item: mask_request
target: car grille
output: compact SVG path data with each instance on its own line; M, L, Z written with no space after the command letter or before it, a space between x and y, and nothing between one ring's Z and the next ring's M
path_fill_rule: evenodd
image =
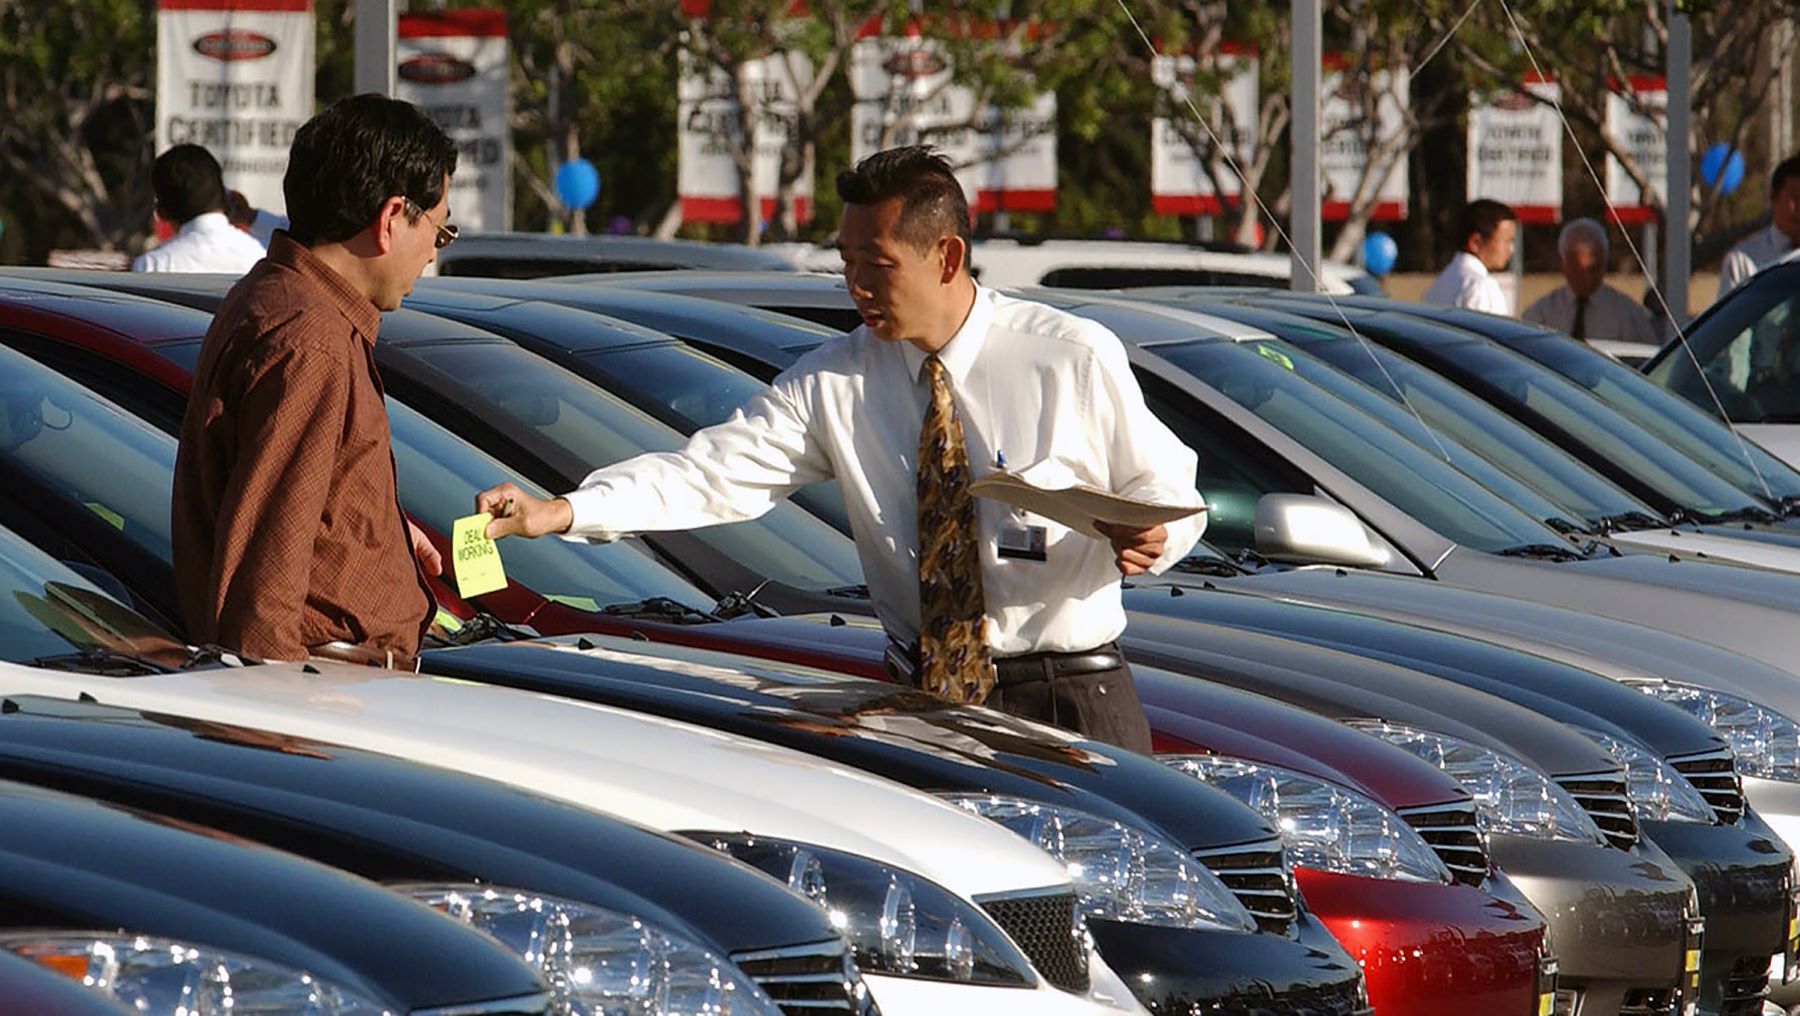
M1279 838L1255 843L1215 849L1194 851L1193 856L1219 878L1253 916L1263 930L1285 934L1293 925L1296 915L1295 889Z
M1713 809L1720 821L1728 825L1735 824L1744 812L1745 804L1740 777L1736 771L1734 754L1728 747L1715 751L1669 758L1668 763L1692 784Z
M1555 782L1569 793L1598 826L1610 844L1623 850L1629 850L1639 840L1639 831L1629 798L1625 772L1621 769L1608 772L1554 777Z
M1375 1010L1369 1006L1361 977L1348 982L1312 989L1298 988L1264 998L1255 998L1242 995L1208 1001L1205 1005L1182 1006L1169 1010L1177 1012L1203 1012L1208 1016L1373 1016Z
M1490 864L1486 846L1479 832L1476 805L1472 800L1445 805L1428 806L1403 810L1399 814L1435 852L1458 881L1471 886L1480 886L1488 876Z
M1759 1016L1764 1010L1763 1005L1768 992L1768 960L1762 957L1747 957L1736 960L1725 984L1719 1012L1720 1016Z
M842 940L836 939L823 942L782 948L739 952L730 957L743 973L759 985L786 1016L813 1016L817 1014L846 1013L856 1016L875 1016L876 1008Z
M1626 992L1623 1003L1618 1011L1620 1016L1674 1016L1676 1009L1676 994L1675 989L1632 989Z
M1068 991L1084 992L1090 987L1086 945L1073 931L1079 904L1075 894L1071 891L981 900L982 909L1009 935L1048 983Z

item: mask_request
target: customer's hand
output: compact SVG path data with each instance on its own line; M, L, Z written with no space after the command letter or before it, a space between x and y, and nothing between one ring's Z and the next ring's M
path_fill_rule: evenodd
M475 500L475 512L492 514L493 518L487 527L486 534L491 540L511 535L530 537L565 532L573 522L571 505L563 498L542 499L528 493L511 483L504 483L478 493Z
M1162 554L1165 548L1167 533L1165 526L1159 525L1145 529L1097 521L1095 525L1099 533L1111 542L1115 551L1115 563L1123 575L1130 576L1147 572Z
M442 559L440 554L424 531L408 518L407 524L412 551L423 571L429 576L438 576L442 574Z

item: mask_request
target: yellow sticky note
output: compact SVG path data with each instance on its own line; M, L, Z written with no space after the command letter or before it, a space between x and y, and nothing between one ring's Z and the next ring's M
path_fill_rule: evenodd
M465 599L502 589L507 583L499 552L495 542L486 536L486 528L492 517L487 512L454 520L451 540L453 565L459 595Z

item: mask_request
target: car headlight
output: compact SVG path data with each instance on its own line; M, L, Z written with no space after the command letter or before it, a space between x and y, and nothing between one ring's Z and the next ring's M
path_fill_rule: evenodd
M1714 810L1687 779L1657 755L1632 741L1587 728L1575 727L1578 731L1603 748L1625 767L1628 781L1628 795L1639 821L1664 821L1712 824L1715 820Z
M300 1016L383 1016L388 1007L355 992L325 982L305 972L258 958L161 937L128 935L117 932L37 932L0 935L0 947L83 984L135 1011L154 1016L188 1016L195 1013L291 1013Z
M1159 755L1164 763L1221 789L1263 814L1278 828L1287 851L1295 866L1365 877L1448 884L1454 880L1446 865L1399 814L1361 793L1278 766L1213 755Z
M1603 833L1570 794L1537 769L1519 758L1451 736L1377 720L1352 720L1348 725L1415 754L1457 780L1477 802L1478 825L1485 832L1519 835L1537 839L1605 843Z
M765 993L729 962L689 940L633 916L590 904L500 887L466 884L395 884L391 888L491 935L546 975L558 1004L557 1012L577 1016L778 1016L781 1012Z
M942 794L943 799L1008 828L1065 864L1088 917L1140 924L1247 932L1256 930L1255 918L1212 872L1180 849L1154 833L1073 808L1048 805L1019 798L982 794Z
M918 876L865 857L814 845L739 833L690 832L686 835L767 873L823 908L849 943L857 966L865 972L973 983L1019 986L1037 984L1036 972L1013 941L987 915L949 891ZM1086 929L1077 922L1069 933L1085 937Z
M1677 682L1628 682L1634 687L1697 717L1727 741L1736 757L1738 771L1744 775L1786 782L1800 782L1800 725L1785 715L1735 695Z

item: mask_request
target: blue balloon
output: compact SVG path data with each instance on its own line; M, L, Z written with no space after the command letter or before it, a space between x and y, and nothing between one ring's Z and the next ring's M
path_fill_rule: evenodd
M1367 234L1363 243L1363 258L1366 269L1371 273L1377 275L1385 275L1392 271L1397 261L1398 249L1396 241L1386 232L1377 231Z
M1734 150L1727 161L1720 178L1718 185L1721 193L1728 195L1735 191L1743 181L1745 173L1745 166L1742 153Z
M1715 186L1719 181L1721 172L1732 152L1730 146L1723 142L1715 142L1704 150L1700 163L1701 178L1707 186Z
M554 188L559 198L566 207L579 211L591 206L598 197L601 187L601 178L595 166L586 159L578 158L563 163L558 169L554 178Z

